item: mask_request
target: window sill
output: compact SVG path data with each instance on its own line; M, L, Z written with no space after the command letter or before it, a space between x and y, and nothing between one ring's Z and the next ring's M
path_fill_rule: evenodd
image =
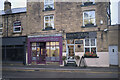
M88 28L93 27L97 27L97 25L88 25L86 26L81 26L81 28Z
M46 10L42 10L43 12L50 11L54 11L56 9L50 9Z
M97 4L87 4L83 5L79 5L82 7L84 7L96 5Z
M13 32L13 34L21 34L23 32Z
M81 56L84 58L100 58L97 56Z
M54 28L55 29L51 28L44 28L46 29L42 29L42 31L54 30L57 30Z

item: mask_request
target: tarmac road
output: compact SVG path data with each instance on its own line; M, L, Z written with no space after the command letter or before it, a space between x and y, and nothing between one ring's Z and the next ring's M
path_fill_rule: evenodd
M3 64L2 71L2 76L3 80L7 78L9 80L9 78L21 78L23 80L23 78L111 78L111 79L107 79L107 80L111 80L112 79L115 78L120 78L120 68L116 67L102 68L94 68L86 67L88 68L74 67L69 67L71 66L66 67L52 66L47 66L49 65L45 66L44 65L42 66L43 65L35 66L25 66L21 65L23 66L18 65L20 66L12 65L6 65L4 66ZM104 79L100 79L102 80Z
M94 71L91 69L85 69L81 70L83 69L77 70L64 70L66 69L61 70L57 69L59 70L49 69L38 69L40 70L36 69L37 70L29 69L18 69L20 70L16 69L12 70L14 69L9 70L11 69L7 70L7 68L5 71L4 69L2 74L3 78L118 78L118 75L120 75L120 72L112 71L95 71L94 69Z

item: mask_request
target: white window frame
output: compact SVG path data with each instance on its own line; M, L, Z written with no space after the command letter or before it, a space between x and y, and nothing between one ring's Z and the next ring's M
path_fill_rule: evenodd
M53 16L53 25L52 29L54 29L54 15L46 15L48 16L44 16L44 30L46 28L45 25L45 23L47 23L45 20L45 17L49 17L50 18L50 16ZM52 22L50 21L47 22L50 23ZM49 19L49 20L50 20L51 19Z
M19 26L15 27L14 24L16 21L13 23L13 32L16 33L22 32L21 31L21 26ZM18 28L16 27L20 27L20 31L15 31L15 28Z
M84 39L84 54L85 52L85 48L90 48L90 52L91 52L91 48L96 48L96 54L97 52L97 42L96 38L88 38ZM91 46L91 39L95 39L95 46ZM85 44L85 40L88 39L89 39L89 46L86 46Z
M73 44L68 44L66 39L66 51L67 55L66 53L67 57L68 60L68 57L69 53L68 46L72 46L70 45L74 46L74 55L75 53L75 39Z
M82 4L83 6L85 2L88 2L89 0L82 0ZM90 0L92 2L94 3L92 4L95 4L95 0Z
M85 26L84 21L85 20L84 15L85 12L90 12L94 11L95 15L94 20L94 27L96 24L96 15L95 10L90 10L92 11L84 11L83 14L83 26ZM87 18L90 19L90 18L91 17Z
M51 6L54 10L54 0L52 2L46 3L46 0L44 0L44 11L47 5L48 7L50 4L50 8Z

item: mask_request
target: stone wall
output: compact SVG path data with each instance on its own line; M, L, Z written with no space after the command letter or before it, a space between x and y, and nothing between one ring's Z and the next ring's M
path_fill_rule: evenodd
M97 54L99 58L85 58L85 62L88 68L89 67L109 67L109 53L107 52L97 52ZM80 56L80 60L81 58L84 54L83 52L76 52L75 55ZM76 60L77 64L78 66L80 62L80 61L79 59L77 62ZM83 66L82 62L81 65L82 66Z
M8 18L8 35L9 37L14 36L26 36L27 32L26 34L27 29L26 24L26 13L19 13L17 14L4 15L2 16L2 20L3 24L2 22L3 26L3 36L6 37L7 35L7 16ZM13 30L13 25L14 21L16 21L17 20L21 21L21 32L19 33L14 33Z
M108 4L107 2L101 2L94 4L96 5L86 6L82 6L82 3L80 2L57 2L54 4L55 8L55 10L49 11L44 11L44 3L42 2L28 2L27 5L27 29L28 27L27 34L29 35L33 35L33 34L37 35L42 34L49 34L60 33L64 31L64 33L73 32L80 32L93 31L97 31L97 48L99 52L104 51L102 52L107 52L108 50L108 44L107 37L108 39L107 32L106 34L103 30L107 28L107 12L106 12ZM83 26L83 12L88 10L95 10L96 23L97 27L82 28L81 26ZM54 15L54 22L55 30L43 31L44 27L44 16L47 15L52 15L50 14ZM101 26L100 21L103 20L103 24ZM66 39L65 34L63 34L64 39ZM100 28L100 31L98 31L98 28ZM102 38L101 36L102 34Z

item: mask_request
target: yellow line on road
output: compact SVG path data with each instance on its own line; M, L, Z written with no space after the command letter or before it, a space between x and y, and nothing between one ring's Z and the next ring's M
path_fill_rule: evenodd
M43 69L39 70L29 69L3 69L3 71L34 71L47 72L70 72L71 73L75 72L80 73L106 73L110 74L115 73L116 74L120 74L120 72L101 72L89 71L83 71L73 70L75 71L67 70L44 70L46 69L42 70Z

